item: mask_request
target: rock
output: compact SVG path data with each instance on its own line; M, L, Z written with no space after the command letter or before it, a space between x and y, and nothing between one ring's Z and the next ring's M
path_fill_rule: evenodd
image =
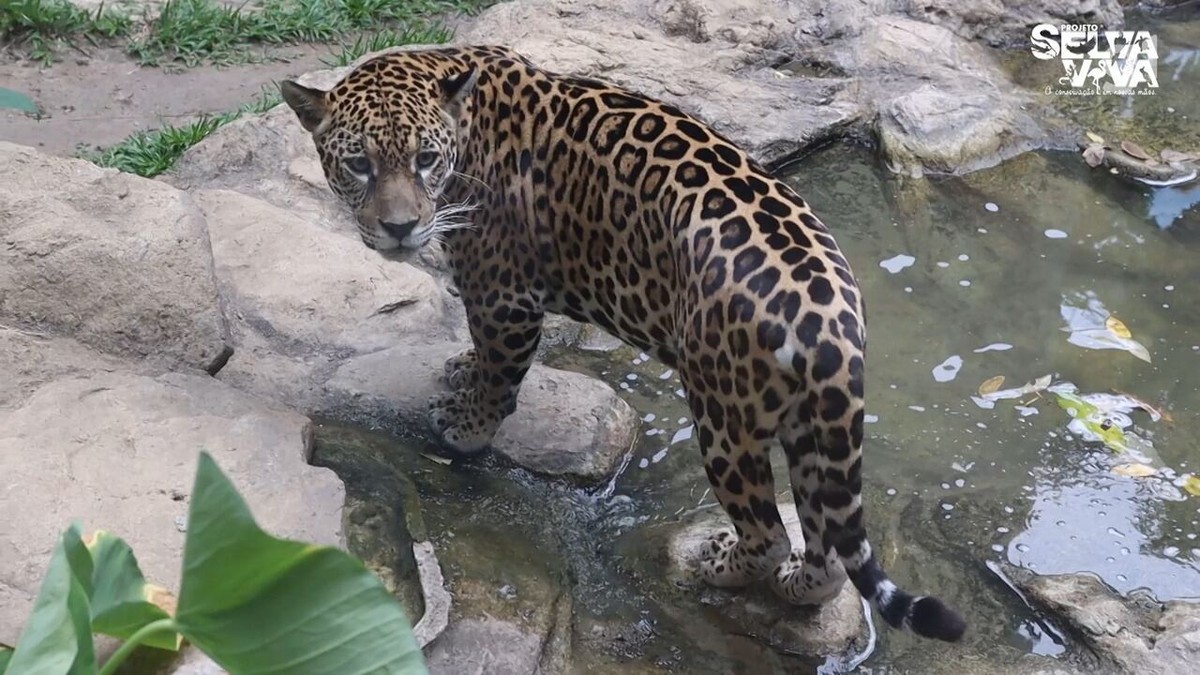
M58 537L74 518L82 521L85 532L103 528L129 541L147 578L177 593L188 504L198 451L207 449L245 497L259 524L274 535L331 545L341 545L342 482L330 471L307 466L312 441L310 422L302 416L256 400L210 377L136 370L62 339L40 337L9 329L0 329L0 366L17 377L0 379L0 463L5 469L0 490L0 571L0 644L16 644Z
M1100 580L1089 575L1037 576L1025 570L1013 568L1008 573L1034 603L1049 611L1063 622L1094 651L1118 666L1123 672L1140 675L1168 675L1193 671L1200 656L1200 603L1179 601L1159 602L1147 594L1133 594L1124 598L1117 595Z
M426 663L431 675L454 675L465 672L478 673L537 673L544 641L541 636L523 630L519 625L505 620L489 618L472 618L456 621L428 650Z
M896 172L917 176L927 173L964 173L992 166L1044 143L1048 132L1036 122L1030 111L1037 108L1031 95L1014 86L992 56L984 49L958 37L946 28L899 17L890 16L866 20L859 36L824 49L824 58L856 77L861 84L858 92L867 107L879 111L874 130L888 165Z
M1033 26L1043 23L1098 24L1102 29L1119 30L1125 24L1120 0L909 0L908 12L911 17L947 27L961 37L982 40L997 46L1028 45L1029 33Z
M412 548L417 567L423 598L424 612L413 628L414 636L418 645L423 648L439 636L447 628L452 599L445 587L444 577L432 543L425 541L414 543Z
M234 190L262 200L312 223L359 241L352 215L329 190L310 134L299 125L293 112L282 103L264 114L245 116L221 128L188 150L168 173L159 178L183 190L217 189Z
M0 188L0 322L74 338L100 351L131 358L150 359L170 367L187 367L216 372L228 358L230 346L218 299L204 218L189 196L161 183L98 167L86 161L56 158L22 146L0 142L0 175L6 176Z
M882 149L892 170L918 177L925 173L949 174L966 172L995 165L1003 160L1034 148L1040 133L1037 126L1027 114L996 103L995 94L942 90L930 85L925 86L891 102L881 114L878 131Z
M493 444L495 450L520 466L541 474L567 476L593 481L607 476L633 444L639 425L635 411L606 384L588 376L534 364L523 383L515 413L504 422ZM319 413L363 423L396 433L421 434L433 438L424 418L427 398L443 388L439 379L445 359L463 349L465 345L436 343L393 348L345 360L323 385L324 394Z
M683 585L702 588L706 601L714 605L743 632L759 636L778 649L809 655L830 656L846 654L866 641L866 626L863 601L857 590L847 581L839 595L830 602L816 609L793 606L774 594L764 582L731 592L704 585L697 575L698 553L701 544L717 531L731 528L723 512L714 510L685 524L668 542L668 554L672 575ZM796 510L790 501L780 501L779 511L790 539L795 542L803 539Z
M199 190L193 195L208 222L218 282L239 349L251 331L277 353L308 360L317 355L349 357L395 346L411 333L452 338L439 286L431 276L407 263L388 262L360 242L328 232L301 215L230 190Z

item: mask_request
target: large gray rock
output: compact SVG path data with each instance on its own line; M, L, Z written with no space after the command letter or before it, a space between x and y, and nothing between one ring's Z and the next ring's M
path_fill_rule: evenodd
M1096 577L1085 575L1037 576L1023 570L1011 570L1012 577L1032 601L1065 622L1073 634L1081 639L1094 651L1118 667L1121 672L1139 675L1172 675L1194 671L1200 656L1200 604L1180 601L1160 603L1145 593L1120 597Z
M493 443L494 449L515 463L537 473L578 478L589 482L608 476L633 444L640 424L635 411L606 384L588 376L534 364L521 387L516 411L504 422ZM466 346L449 343L432 343L423 346L412 344L345 360L322 386L326 396L319 404L318 413L357 421L398 433L429 433L424 423L426 400L442 388L439 378L443 361Z
M817 608L797 608L776 595L762 582L734 592L704 586L698 575L698 553L703 543L717 531L731 528L723 512L713 510L684 524L669 540L668 553L672 576L681 584L703 589L704 593L721 612L744 632L760 636L776 647L807 655L832 656L842 655L865 643L867 629L862 599L857 590L847 581L838 595L831 601ZM802 533L796 510L790 501L780 502L779 512L790 539L794 542L802 541Z
M822 49L822 58L856 77L859 85L856 91L866 107L877 111L874 130L887 163L893 171L919 176L925 173L963 173L992 166L1045 142L1049 131L1037 122L1032 111L1039 108L1032 95L1014 86L989 51L954 34L947 28L896 16L866 19L857 35Z
M177 593L187 511L198 452L207 449L243 494L260 525L275 535L340 546L344 489L333 472L307 465L312 443L310 422L304 417L253 398L205 375L140 372L67 341L0 328L0 368L17 376L0 379L0 466L4 467L0 501L0 644L16 644L58 537L72 520L81 520L85 531L104 529L124 538L132 547L148 579Z
M218 370L229 355L228 339L214 283L212 260L203 216L187 195L155 181L98 167L89 162L57 158L26 147L0 142L0 275L0 321L71 337L102 351L127 357L152 359L168 366Z

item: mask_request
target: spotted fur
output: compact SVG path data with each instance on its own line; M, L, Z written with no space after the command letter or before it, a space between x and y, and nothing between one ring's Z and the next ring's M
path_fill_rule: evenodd
M958 641L966 627L960 616L933 597L911 597L888 580L867 540L861 503L865 340L861 291L833 236L799 195L706 125L672 106L602 82L546 72L504 47L476 47L397 52L367 60L326 93L285 81L281 91L317 145L329 185L356 213L363 242L391 257L404 256L435 239L442 240L468 316L474 348L446 362L449 391L431 401L430 421L448 444L465 452L482 451L515 406L517 391L535 356L546 311L598 325L678 371L694 418L706 474L736 533L717 533L702 549L702 575L715 586L736 587L767 576L780 594L796 604L819 604L836 596L847 576L892 625L943 640ZM769 450L775 438L783 445L804 538L793 552L777 510Z

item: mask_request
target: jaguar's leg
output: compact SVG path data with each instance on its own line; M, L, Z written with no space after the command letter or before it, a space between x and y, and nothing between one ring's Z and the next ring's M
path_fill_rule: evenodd
M477 352L475 348L471 347L446 360L444 367L444 381L451 390L471 388L478 386L479 374Z
M700 575L707 582L719 587L740 587L765 576L788 554L789 542L775 503L774 482L769 459L769 443L773 434L745 428L738 415L728 415L724 401L713 395L704 396L688 391L706 473L715 496L732 523L735 531L721 530L702 544L700 552Z
M532 364L540 340L543 311L532 298L510 293L492 295L500 300L491 304L469 300L464 293L475 356L473 375L471 368L461 368L447 378L451 385L461 385L453 391L433 397L430 402L429 418L433 427L446 444L463 453L478 453L488 446L503 420L514 411L521 382Z
M800 605L819 605L835 598L846 581L846 573L836 554L825 538L825 519L820 488L825 472L817 442L817 437L808 415L804 412L789 417L781 430L780 439L787 457L794 499L804 539L775 570L771 584L778 594L792 603Z

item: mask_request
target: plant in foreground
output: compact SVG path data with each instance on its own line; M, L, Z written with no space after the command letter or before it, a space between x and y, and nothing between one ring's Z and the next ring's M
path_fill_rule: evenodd
M233 675L286 672L292 675L383 673L422 675L427 672L401 605L359 561L338 548L278 539L259 529L242 497L207 453L201 453L190 506L178 603L166 591L146 582L129 546L122 539L101 531L84 541L75 523L66 530L54 551L31 616L14 650L0 646L0 675L111 675L139 645L176 651L186 639ZM126 640L105 664L99 664L93 640L93 632Z

